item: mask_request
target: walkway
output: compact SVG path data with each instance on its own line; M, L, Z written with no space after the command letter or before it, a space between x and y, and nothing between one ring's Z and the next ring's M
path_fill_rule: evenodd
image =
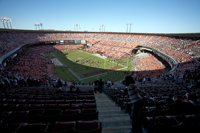
M96 101L97 105L97 108L99 112L99 119L102 123L102 133L129 133L131 129L131 126L129 114L124 111L110 99L109 98L108 96L103 93L96 93L95 96Z

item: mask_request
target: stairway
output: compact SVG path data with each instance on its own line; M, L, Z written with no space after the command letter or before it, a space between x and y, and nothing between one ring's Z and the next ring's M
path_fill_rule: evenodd
M103 93L96 93L95 96L97 107L97 108L99 112L99 119L102 123L102 133L129 133L131 129L131 123L129 114L124 111L110 99L109 98L108 96Z

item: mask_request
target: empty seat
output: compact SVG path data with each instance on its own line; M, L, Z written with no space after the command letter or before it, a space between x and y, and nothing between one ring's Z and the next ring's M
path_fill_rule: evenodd
M30 110L27 116L28 122L30 123L34 122L32 123L37 122L35 123L43 121L43 114L44 110L42 109L34 109Z
M155 132L156 133L161 133L159 132L166 133L175 133L179 132L180 128L182 124L182 118L178 116L155 116L155 118L151 117L145 117L148 119L146 119L148 122L147 127L148 125L148 130L151 131Z
M46 109L43 114L44 121L47 122L52 122L57 120L62 112L62 110L60 109Z
M68 121L66 122L57 122L53 123L48 126L47 131L49 133L73 133L73 131L75 127L76 122L74 121Z
M28 115L27 111L12 111L14 112L10 112L10 113L6 119L5 118L5 122L9 123L13 123L20 122L18 123L22 122L26 122L27 120L27 113Z
M36 123L32 124L24 123L24 124L20 126L18 130L17 129L16 133L46 133L46 128L47 128L46 124L42 123Z
M84 103L83 105L82 103L82 108L96 108L96 103Z
M52 104L48 103L44 105L45 109L54 108L58 108L58 105L56 104Z
M76 133L101 133L102 127L102 125L100 121L96 120L91 120L93 121L77 121L74 131Z
M82 120L98 120L98 110L97 112L96 108L83 108L80 113L80 115L79 119Z
M39 104L33 103L35 104L31 104L30 107L32 109L43 109L44 108L44 104Z
M58 104L58 107L63 110L68 109L70 109L70 104L66 104L62 103L63 104Z
M18 123L8 123L10 124L5 123L1 123L0 126L0 132L3 133L15 133L18 128L20 124Z
M63 112L59 117L59 121L74 121L79 119L80 109L67 109L63 111Z

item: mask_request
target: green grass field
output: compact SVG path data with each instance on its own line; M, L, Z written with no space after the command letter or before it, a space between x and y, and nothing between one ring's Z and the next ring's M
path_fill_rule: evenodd
M128 58L118 59L116 60L109 58L104 59L90 53L80 50L72 50L74 51L56 52L51 53L47 56L51 59L52 58L56 58L64 65L62 66L56 66L54 67L55 73L57 76L64 80L73 81L80 82L78 81L85 82L91 82L99 78L101 78L104 80L110 80L115 81L122 80L125 74L130 72L130 71L132 67L132 60Z

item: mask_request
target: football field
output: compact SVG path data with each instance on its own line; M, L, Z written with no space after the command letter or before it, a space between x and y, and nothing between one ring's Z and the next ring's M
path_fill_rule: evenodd
M115 81L122 80L125 74L130 72L130 71L132 67L132 60L129 58L118 59L106 58L102 56L96 54L92 54L81 50L73 50L71 51L57 52L53 52L48 55L54 63L54 70L56 75L60 78L64 80L80 82L91 82L97 79L101 78L104 80L110 80Z

